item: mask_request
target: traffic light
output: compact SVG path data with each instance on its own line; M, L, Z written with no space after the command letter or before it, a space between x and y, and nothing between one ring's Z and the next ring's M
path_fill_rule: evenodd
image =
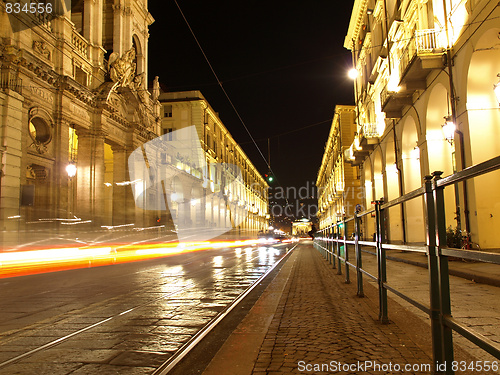
M268 181L266 182L272 183L274 181L274 177L269 173L268 173L264 175L266 180Z

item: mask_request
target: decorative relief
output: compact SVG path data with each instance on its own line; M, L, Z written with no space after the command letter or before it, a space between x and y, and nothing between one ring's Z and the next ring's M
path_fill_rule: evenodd
M36 164L32 164L28 166L27 165L26 177L31 179L35 179L41 181L45 181L48 177L48 169L42 166Z
M36 179L36 175L34 170L32 166L30 164L26 169L26 178L31 179Z
M51 60L51 51L47 46L46 42L42 41L38 41L34 40L33 43L32 47L35 52L43 56L48 60Z
M18 64L23 60L22 55L22 51L20 50L16 47L12 45L4 45L3 48L3 55L2 57L4 62L8 64L9 63Z

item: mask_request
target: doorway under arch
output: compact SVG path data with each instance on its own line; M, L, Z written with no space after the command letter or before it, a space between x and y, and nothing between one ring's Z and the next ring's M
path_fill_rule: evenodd
M420 150L417 145L418 137L415 121L410 117L405 120L403 129L401 146L403 170L403 185L405 194L421 187L422 183L420 164ZM412 243L421 243L425 241L424 223L423 216L423 205L421 199L417 198L405 203L406 227L406 241Z
M472 55L469 67L467 81L467 114L468 128L464 129L464 133L470 137L470 152L472 164L476 164L500 155L500 113L499 104L493 92L493 85L498 82L497 74L500 73L500 50L498 46L498 36L500 32L500 28L492 28L482 35L478 42ZM500 237L496 236L496 231L500 224L500 191L497 187L500 183L500 170L474 179L472 183L469 183L470 223L472 240L479 243L482 248L500 248Z

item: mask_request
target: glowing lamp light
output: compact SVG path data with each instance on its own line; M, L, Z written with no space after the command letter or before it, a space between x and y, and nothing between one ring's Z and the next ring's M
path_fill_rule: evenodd
M500 73L496 76L499 77L499 82L496 84L494 84L494 91L497 101L500 107Z
M410 158L412 159L419 160L420 156L420 151L418 146L414 146L416 147L414 149L410 151Z
M76 175L77 169L76 165L73 163L71 163L66 166L66 171L68 175L68 177L72 178Z
M455 124L451 121L451 117L446 117L445 119L446 121L444 125L442 125L442 129L445 139L451 144L453 144L454 138L454 134L456 130L456 128Z
M359 74L358 70L354 68L353 68L348 71L348 77L353 80L357 78Z
M387 166L386 170L388 173L392 173L397 174L399 173L398 167L396 163L394 163L392 164Z

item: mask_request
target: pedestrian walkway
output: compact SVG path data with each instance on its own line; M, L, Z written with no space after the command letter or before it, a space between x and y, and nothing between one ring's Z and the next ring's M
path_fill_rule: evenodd
M476 282L490 285L500 287L500 265L491 263L467 261L457 258L451 258L449 262L449 271L450 275L464 278ZM427 255L421 253L393 250L386 251L388 261L389 260L393 260L426 268L427 268ZM353 249L349 256L353 256L354 253ZM494 253L500 253L497 249ZM373 248L368 249L373 252Z
M421 374L430 373L431 355L430 342L422 339L418 320L402 308L391 307L393 315L402 323L382 324L377 321L377 299L374 287L368 286L367 298L356 297L355 285L345 285L343 276L337 275L313 247L311 241L304 241L294 251L281 271L247 316L222 347L205 371L204 375L239 374L295 374L306 373L373 374L412 373ZM411 366L405 372L403 366Z

